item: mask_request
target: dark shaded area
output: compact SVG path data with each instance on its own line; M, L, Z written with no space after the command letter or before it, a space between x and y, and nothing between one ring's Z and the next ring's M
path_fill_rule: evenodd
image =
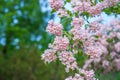
M0 80L64 80L64 79L66 75L64 69L64 67L59 65L58 63L45 64L44 63L41 59L40 56L40 51L35 47L30 47L29 49L24 47L23 47L19 50L13 50L15 51L11 53L15 54L10 57L12 58L7 59L3 58L0 54Z

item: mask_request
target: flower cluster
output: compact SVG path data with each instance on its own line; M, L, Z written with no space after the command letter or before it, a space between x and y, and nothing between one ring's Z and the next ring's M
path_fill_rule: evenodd
M50 6L55 10L56 10L58 16L62 19L64 19L61 17L66 17L71 19L70 23L71 29L68 31L63 31L63 27L62 24L58 23L54 23L52 20L48 22L47 31L48 32L55 35L55 39L54 39L53 43L49 44L49 49L45 50L44 54L42 54L42 59L49 63L56 60L57 59L59 59L64 66L65 64L65 69L67 73L68 73L70 69L72 70L76 70L79 72L74 74L76 75L73 77L71 76L65 79L66 80L99 80L95 78L95 74L93 70L97 70L96 71L100 68L103 68L103 73L107 73L111 71L116 71L114 70L120 71L120 25L120 20L116 19L113 20L109 22L109 25L104 23L104 18L99 20L89 21L87 17L81 14L84 12L88 12L90 14L90 18L94 17L94 15L97 15L101 13L103 9L117 5L118 2L120 2L119 0L104 0L95 4L94 0L70 0L70 2L69 2L72 6L72 11L68 11L65 7L66 2L63 2L67 0L49 0ZM82 57L84 57L84 63L83 67L78 66L77 60Z
M61 36L62 35L62 31L63 27L62 24L56 23L55 24L52 20L48 22L48 25L46 29L49 33L54 34L57 36Z
M82 27L82 26L84 23L84 19L82 17L76 18L77 17L73 18L71 25L75 27Z
M54 43L54 48L59 51L62 50L66 50L67 49L69 45L69 41L67 37L63 36L65 37L58 37L58 35L55 39L53 45Z
M68 16L67 10L63 9L59 9L57 12L57 14L59 17L63 17Z
M79 74L77 73L76 72L74 77L71 76L65 79L66 80L96 80L98 79L94 78L94 71L92 70L88 70L90 71L86 70L82 69L82 71L80 68L80 74L81 72L82 76Z
M84 71L83 73L85 76L86 80L95 80L94 75L94 71L92 70L88 70L90 71Z
M85 48L88 49L84 51L86 51L86 54L90 55L91 58L97 58L101 56L102 55L102 51L99 45L94 45L96 46L90 46Z
M52 8L56 10L60 9L63 5L63 1L61 0L49 0L49 3L51 7Z
M55 54L56 52L56 50L48 49L46 50L45 51L43 55L42 53L42 59L46 60L44 61L50 63L51 61L55 61L57 57Z
M81 77L79 74L75 73L75 75L72 79L72 76L69 77L64 80L84 80L84 77Z
M119 52L120 52L120 42L116 43L114 46L116 51Z
M73 57L73 53L71 52L64 51L59 54L59 58L62 63L62 64L66 65L66 72L69 72L69 69L75 70L77 67L76 59Z
M74 38L72 39L76 40L80 40L83 41L89 36L87 31L83 29L82 29L75 28L71 29L72 34L73 32Z
M79 13L86 12L90 13L90 15L96 15L101 13L103 9L108 8L106 7L111 7L115 5L120 1L118 0L105 0L101 2L97 3L99 4L93 4L95 3L90 0L85 1L87 0L83 1L85 0L79 1L81 0L72 0L71 3L73 7L73 11L76 12L81 12Z

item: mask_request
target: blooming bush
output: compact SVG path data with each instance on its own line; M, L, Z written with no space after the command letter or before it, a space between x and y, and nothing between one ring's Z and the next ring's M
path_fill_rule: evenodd
M47 31L51 34L55 35L55 38L53 42L49 44L49 49L45 50L44 54L42 54L42 59L49 63L58 59L65 67L66 73L67 73L71 70L76 72L73 78L72 75L64 80L98 80L95 76L95 71L96 71L101 68L103 73L107 73L111 71L119 71L120 69L120 20L116 18L112 20L109 24L105 23L105 22L104 18L100 18L100 14L107 9L111 7L117 6L119 4L120 0L49 0L50 5L53 10L54 13L54 10L61 19L69 18L70 21L68 21L69 27L71 27L71 29L70 30L66 30L63 28L67 26L63 26L65 25L61 23L56 23L51 20L48 22ZM80 62L79 59L82 56L84 59L84 65L79 65ZM71 10L66 9L65 5L67 4L70 4L71 6ZM87 20L94 17L97 17L97 19L93 21Z

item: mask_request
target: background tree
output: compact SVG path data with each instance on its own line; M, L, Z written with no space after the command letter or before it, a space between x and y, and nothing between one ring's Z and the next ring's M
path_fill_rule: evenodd
M34 46L38 46L38 48L40 48L44 49L46 46L50 38L48 37L46 32L45 31L45 27L47 22L48 21L46 20L51 18L48 11L44 12L42 12L42 8L41 10L42 5L39 0L21 0L1 0L0 3L0 42L1 42L0 47L0 48L2 52L4 57L7 56L8 51L13 51L10 49L15 49L20 47L20 44L22 44L26 45L26 47ZM5 44L3 45L1 45L1 44ZM46 6L47 8L47 5ZM44 39L46 40L43 40Z
M47 33L45 32L45 28L49 19L53 17L54 16L49 15L50 13L49 11L45 11L45 12L42 11L43 3L41 3L41 0L1 0L0 3L0 80L41 80L42 78L45 80L50 80L50 76L51 78L51 80L53 80L56 73L54 72L56 72L53 68L53 66L57 64L48 65L50 66L46 67L41 60L40 54L47 46L49 41L51 40ZM44 0L45 7L47 7L46 1ZM47 73L51 73L51 75L49 74Z

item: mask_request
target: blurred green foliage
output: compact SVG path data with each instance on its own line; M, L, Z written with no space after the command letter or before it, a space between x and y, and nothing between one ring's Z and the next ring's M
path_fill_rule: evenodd
M21 0L0 0L0 36L1 34L0 39L5 39L4 44L5 42L4 48L1 44L0 47L0 48L3 52L5 57L8 51L15 48L16 46L15 44L14 46L15 40L17 40L20 42L16 45L23 44L28 46L28 47L32 45L37 46L41 46L42 50L47 47L47 43L48 43L50 39L46 32L45 33L45 28L47 21L44 19L49 19L52 17L49 14L49 12L45 12L43 13L41 9L42 4L40 4L39 0Z
M49 80L50 76L51 78L55 78L51 75L55 75L54 71L55 71L53 67L52 69L53 64L47 67L45 65L41 59L40 55L43 50L46 49L49 42L51 38L48 35L45 31L45 27L47 24L47 20L48 20L53 17L50 14L49 16L49 11L43 12L42 11L41 6L42 8L42 4L40 4L39 0L0 0L0 80L41 80L42 77L45 80ZM39 50L40 48L41 50L41 51ZM17 44L16 42L17 40Z
M21 49L17 50L13 50L15 51L11 53L15 54L10 57L12 58L7 59L3 58L0 54L0 80L64 80L64 79L66 75L64 68L64 66L57 64L59 63L54 62L50 64L45 64L41 59L40 55L40 51L35 47L26 48L25 46L21 46Z

